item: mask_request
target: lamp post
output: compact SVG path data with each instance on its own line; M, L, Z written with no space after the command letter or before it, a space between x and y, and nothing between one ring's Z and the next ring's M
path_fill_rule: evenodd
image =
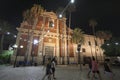
M78 55L78 64L80 64L80 70L82 71L81 58L80 52L81 46L81 44L79 42L77 47Z
M18 47L19 46L15 44L14 46L13 44L14 50L14 54L16 54L14 64L13 66L15 69L17 60L18 55L17 51ZM23 48L23 45L21 45L20 48Z
M117 46L120 44L117 42L114 44L116 45L115 48L115 53L117 57Z
M79 42L77 46L77 50L78 54L77 52L78 56L78 63L80 66L80 72L79 77L80 75L80 80L83 80L81 79L82 73L82 69L81 60L81 56L80 51L81 53L80 49L81 51L81 43Z
M70 0L70 1L65 7L61 13L60 15L59 13L59 18L62 18L63 16L63 14L69 6L69 5L74 3L76 1L74 0ZM68 31L67 34L68 38L67 36L67 64L69 64L69 51L68 53L69 49L69 44L68 46L69 42L68 39L69 41L69 36L68 36L70 33L69 29ZM70 29L71 21L71 13L70 11L69 20L69 25L68 25Z
M13 44L14 50L14 54L16 54L14 63L13 67L15 68L16 67L16 63L18 54L17 55L16 51L18 47L16 44L14 46Z
M59 13L59 18L62 18L63 16L63 14L70 4L72 4L76 1L74 0L70 0L70 1L65 7L61 13L60 15Z

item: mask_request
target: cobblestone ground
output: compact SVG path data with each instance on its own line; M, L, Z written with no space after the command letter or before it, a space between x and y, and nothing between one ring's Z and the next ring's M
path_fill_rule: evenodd
M13 68L13 66L0 66L0 80L41 80L45 73L45 69L43 69L43 66L39 66L35 67L34 66L30 67L19 67ZM59 65L58 67L57 65L56 72L56 76L57 80L89 80L91 79L87 78L86 73L87 75L88 70L87 66L83 66L82 69L82 71L80 71L79 66L63 66ZM115 80L120 80L119 78L120 76L120 67L114 67L113 70L115 74L114 79ZM109 80L111 79L107 79L107 78L104 73L101 65L100 70L103 80ZM44 79L47 80L47 79L48 78ZM95 79L98 80L100 79Z

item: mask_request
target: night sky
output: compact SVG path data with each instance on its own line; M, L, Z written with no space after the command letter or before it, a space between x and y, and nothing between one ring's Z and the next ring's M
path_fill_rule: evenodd
M88 34L91 34L91 27L89 27L89 25L88 21L91 19L95 19L98 23L98 24L95 29L97 30L95 31L102 30L107 30L112 32L113 36L119 37L120 36L119 32L120 22L120 1L118 0L76 0L75 3L76 7L76 11L74 12L72 12L72 17L71 26L72 28L79 27ZM55 11L60 7L65 7L68 3L71 0L0 0L0 18L1 18L9 22L17 27L21 25L20 24L22 21L22 15L23 11L32 7L34 3L35 4L40 4L48 11Z

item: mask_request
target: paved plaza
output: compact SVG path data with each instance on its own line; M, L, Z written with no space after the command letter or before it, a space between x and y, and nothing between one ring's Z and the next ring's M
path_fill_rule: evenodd
M34 67L36 66L28 67L19 67L13 68L13 66L6 66L2 65L1 67L0 65L0 80L41 80L45 73L45 69L43 69L43 66L38 66ZM80 71L80 67L78 66L68 65L70 66L64 65L58 65L56 69L56 76L57 80L90 80L86 75L88 71L87 64L86 66L82 66L82 71ZM113 70L115 74L114 79L115 80L120 80L119 77L120 79L120 67L114 67ZM109 80L111 79L107 79L106 75L104 73L103 68L101 65L100 70L103 80ZM96 79L94 80L98 80L100 79ZM47 79L48 78L44 79L47 80Z

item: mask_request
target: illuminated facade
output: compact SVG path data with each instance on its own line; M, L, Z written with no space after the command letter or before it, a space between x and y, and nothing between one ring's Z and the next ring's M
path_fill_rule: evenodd
M51 12L44 12L38 17L38 21L37 21L36 25L29 25L26 20L22 22L19 28L17 28L18 32L17 38L16 41L16 45L18 45L18 47L15 51L15 53L12 57L13 62L15 58L16 53L18 56L17 61L23 61L26 59L29 61L33 60L32 59L39 64L41 64L43 59L43 56L46 55L46 58L51 57L57 56L56 57L57 59L59 64L63 64L61 63L67 64L68 59L70 63L76 63L78 62L77 51L77 44L72 43L71 38L72 30L67 27L66 22L66 18L63 18L59 19L55 13ZM94 36L85 34L85 42L81 47L81 58L83 62L83 57L97 56L99 60L100 59L103 59L103 52L101 48L99 47L105 42L97 37L96 40L97 44L95 48L94 40ZM23 48L19 48L22 44ZM69 32L69 36L68 34ZM95 53L96 51L96 55Z

